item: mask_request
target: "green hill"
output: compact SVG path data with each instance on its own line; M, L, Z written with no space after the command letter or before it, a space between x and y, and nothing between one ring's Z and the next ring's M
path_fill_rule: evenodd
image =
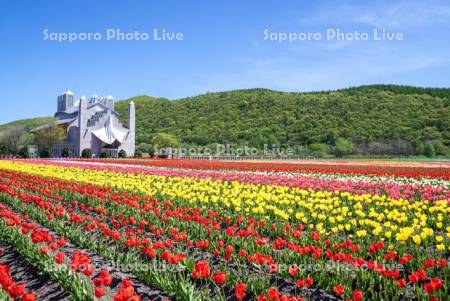
M117 102L115 107L125 122L127 105L131 101L135 101L137 114L137 143L149 142L154 133L163 132L174 134L184 143L192 145L205 145L225 142L236 145L247 145L261 148L265 144L277 144L285 146L308 145L319 143L333 146L338 138L344 138L352 141L359 153L390 154L408 154L421 153L428 142L439 152L446 152L450 143L450 89L426 88L386 85L373 85L326 92L298 93L277 92L265 89L250 89L207 94L176 100L140 96Z
M4 124L0 125L0 132L7 130L8 128L17 127L22 127L27 131L39 126L46 124L54 120L54 118L50 117L36 117L38 118L24 119L23 119Z
M139 96L116 102L115 108L121 115L121 121L126 122L127 106L130 101L135 101L137 116L137 143L149 143L154 133L162 132L174 134L182 143L190 145L211 145L217 143L228 143L232 145L245 145L262 148L264 144L275 144L283 146L311 146L315 149L323 149L327 145L330 149L340 137L352 141L356 153L410 155L433 150L438 154L447 154L450 146L450 89L438 88L424 88L390 85L371 85L332 91L321 91L305 93L294 93L280 92L263 89L253 89L211 93L175 100L145 96ZM47 123L52 118L33 118L0 125L0 132L11 125L23 126L28 129Z

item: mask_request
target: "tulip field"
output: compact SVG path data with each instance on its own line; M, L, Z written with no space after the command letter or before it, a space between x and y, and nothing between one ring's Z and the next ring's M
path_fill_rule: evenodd
M450 300L450 163L304 161L296 162L257 161L241 162L204 160L124 159L107 160L63 159L0 159L0 300L177 300L181 301L202 300L278 300L282 301L307 300Z

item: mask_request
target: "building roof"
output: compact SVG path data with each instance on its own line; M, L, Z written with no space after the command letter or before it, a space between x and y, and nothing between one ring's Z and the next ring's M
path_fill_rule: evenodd
M67 119L58 119L57 122L58 125L63 124L70 123L78 118L69 118Z
M104 104L99 102L96 102L96 103L88 105L87 108L88 109L98 106L105 110L111 110L113 114L114 114L117 116L121 115L116 111L114 109L110 108ZM77 104L73 106L65 110L66 111L56 112L56 114L55 115L59 113L63 113L70 114L77 113L79 110L79 100L78 100L74 103Z
M99 139L103 142L107 144L111 144L115 142L116 140L121 143L125 137L126 133L119 130L114 127L113 122L112 116L110 113L103 127L97 130L92 131L92 135L93 134Z

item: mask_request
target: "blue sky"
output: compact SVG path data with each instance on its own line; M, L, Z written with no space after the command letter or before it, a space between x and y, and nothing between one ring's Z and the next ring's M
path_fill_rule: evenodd
M259 87L285 91L305 91L334 89L365 84L388 83L440 87L450 87L450 3L446 1L205 1L42 1L5 0L0 2L0 78L2 85L0 89L0 123L22 118L52 115L55 111L57 94L71 88L78 99L82 95L113 95L117 100L143 94L174 99L214 91ZM44 29L54 33L75 33L98 32L103 35L101 40L62 42L44 40ZM271 33L322 33L320 40L283 42L265 40L264 29ZM151 34L148 41L107 41L105 31L111 28L126 32L138 31ZM327 29L371 34L366 41L325 39ZM154 28L184 34L183 41L153 41ZM389 41L373 41L373 29L404 34L403 40Z

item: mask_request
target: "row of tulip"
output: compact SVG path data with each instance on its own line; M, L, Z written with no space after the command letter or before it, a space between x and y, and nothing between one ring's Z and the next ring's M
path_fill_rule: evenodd
M47 243L53 242L51 249L55 251L65 243L65 240L54 241L54 239L47 231L37 228L35 223L29 222L29 217L14 213L8 206L0 204L0 225L1 239L13 245L16 251L29 261L28 262L60 283L62 287L71 293L76 300L94 300L91 296L88 283L84 278L72 273L68 267L64 266L56 270L50 270L47 268L53 264L53 257L49 253L50 248ZM15 298L20 297L16 295L11 297ZM20 296L26 291L22 290Z
M104 162L65 161L45 160L37 159L35 160L18 160L21 162L44 165L51 165L71 167L77 167L85 169L104 170L125 173L143 174L156 176L207 179L227 181L235 181L247 184L256 184L274 185L292 187L304 189L312 189L316 191L339 191L350 192L354 194L367 194L378 195L385 194L395 199L402 198L411 200L418 199L436 200L443 199L450 199L450 181L439 178L420 178L422 179L399 177L373 176L326 174L288 174L279 172L270 174L257 172L216 171L177 169L171 169L145 166L121 164L116 164Z
M11 270L10 266L6 265L0 264L0 282L1 288L4 293L0 295L3 300L8 300L9 298L14 299L19 299L23 301L36 301L36 295L32 292L27 292L23 283L17 283L13 278L11 274Z
M189 235L200 237L203 235L209 235L211 241L202 240L197 240L195 246L200 249L210 251L216 256L230 257L229 260L237 260L232 251L227 251L223 254L214 254L219 248L223 249L224 245L223 239L230 244L224 249L232 249L236 247L240 247L249 245L248 250L254 251L259 250L263 253L257 254L261 256L257 256L255 252L253 257L248 257L245 259L260 260L266 260L269 255L266 254L277 254L275 253L283 248L284 254L274 258L279 259L284 257L287 258L286 263L292 263L298 258L286 256L289 252L288 250L294 249L296 251L307 253L312 253L311 258L307 258L308 260L315 259L319 261L325 259L324 254L329 258L340 260L347 260L350 258L344 253L337 254L329 253L333 250L340 249L358 253L362 248L364 251L364 244L359 245L347 240L342 244L332 243L328 240L330 239L324 240L320 237L320 234L313 231L309 231L309 235L301 235L296 238L296 232L301 234L298 230L302 229L295 227L296 231L287 230L286 225L278 230L276 226L274 230L273 226L269 228L265 225L261 224L261 220L257 222L241 217L234 213L231 218L227 216L223 217L217 216L218 213L210 210L203 210L205 215L201 216L204 223L207 215L214 216L225 221L229 218L228 224L234 222L235 224L238 222L247 226L254 224L254 228L259 228L258 230L254 229L250 230L250 234L247 234L247 238L250 237L253 239L245 239L245 230L249 230L246 227L244 231L238 231L232 227L226 227L222 232L219 226L218 230L210 219L208 223L210 226L206 232L202 231L194 231L198 229L192 221L198 222L199 214L188 217L190 215L182 215L183 212L187 212L188 208L180 207L184 204L182 202L178 203L174 202L178 209L182 211L168 210L164 213L173 214L167 218L161 218L159 224L153 225L153 231L160 235L168 230L168 234L180 238L178 231L168 229L173 229L171 222L173 222L181 227L185 227L187 236L185 235L180 235L185 237L181 240L186 240ZM403 254L403 255L392 252L385 252L384 253L385 246L383 242L376 242L367 247L365 251L374 254L381 249L383 253L377 255L377 256L381 255L384 259L397 259L398 257L399 262L414 264L412 267L417 266L417 259L422 260L420 248L414 249L414 256ZM419 268L408 275L409 284L418 284L419 280L428 293L435 293L436 290L439 295L442 288L442 280L436 278L428 279L428 274ZM388 271L381 267L375 270L379 274L388 278L392 278L396 280L396 285L401 288L406 286L406 281L402 278L398 272ZM444 268L443 272L444 274L448 273L447 266L442 263L442 259L437 260L430 258L423 260L423 263L427 262L426 267L433 268L433 272L438 265ZM132 217L140 223L143 222L138 211L137 214L133 216L122 216L122 223L124 220L127 227L131 222L132 225ZM332 290L335 295L342 295L347 289L349 285L336 284ZM205 275L205 269L207 272L206 264L197 262L194 267L192 277L193 276L197 266L199 271L198 275ZM107 211L111 210L110 205L105 201L103 201L93 208L100 210L98 211L106 210L106 213L113 213ZM276 288L269 288L266 295L270 298L276 298L278 293ZM310 285L313 278L307 277L308 278L297 279L297 283L303 285ZM355 289L350 295L356 300L362 296L362 291ZM129 247L140 246L140 242L135 246L137 238L130 239L125 240ZM219 274L214 276L218 283L223 278L223 274ZM291 270L290 268L289 273L292 277L296 276L299 271ZM261 237L261 233L268 233L271 239ZM242 236L235 240L228 237L229 236L239 236L244 234L244 240ZM357 262L356 259L361 260L365 263L364 259L354 258L350 257L351 262ZM230 230L240 235L229 235ZM372 261L372 271L375 267L376 261ZM217 237L212 229L213 229L220 233ZM25 186L26 190L32 190L32 187ZM132 203L127 202L126 207L130 205L133 209ZM308 243L305 248L301 248L301 244L305 244ZM122 215L130 211L126 210L120 213ZM194 224L193 226L187 228L186 224ZM260 232L256 236L253 235L254 231ZM182 222L184 218L188 218L186 223ZM254 239L253 249L250 242ZM173 256L169 256L165 253L168 260ZM69 199L73 199L74 195L71 194ZM157 217L156 210L155 215L152 215L153 218ZM399 250L404 254L406 250ZM318 283L321 283L323 279L319 279ZM248 251L242 248L239 252L240 254L242 250ZM235 288L239 288L238 283L237 283ZM374 293L369 291L369 296ZM316 245L310 244L316 241ZM106 193L111 190L105 189ZM84 223L82 227L87 227ZM435 262L440 262L437 266ZM93 191L102 191L97 189ZM153 203L156 205L163 202L158 203ZM159 211L162 208L157 207ZM446 277L444 283L446 286ZM197 220L191 219L193 218L197 218ZM433 264L429 263L433 260ZM109 195L110 199L113 196ZM303 240L306 237L307 241ZM296 243L294 242L300 242L300 244ZM389 285L387 283L382 285ZM121 223L119 226L123 226ZM276 234L282 234L279 236ZM221 237L223 240L219 240ZM112 209L117 210L117 208ZM404 247L409 247L405 245Z
M21 187L25 187L27 190L32 191L36 188L40 190L42 186L41 184L43 180L40 178L33 179L31 178L27 178L22 180L23 181ZM61 190L61 182L56 181L56 186L50 185L46 182L46 187L52 187L55 189ZM265 222L256 223L254 230L259 230L264 227ZM207 215L212 215L217 217L218 213L211 210L207 210ZM177 210L184 210L184 213L190 213L188 208L184 208L180 207L181 203L177 208ZM303 230L305 226L301 225L297 225L296 230ZM298 236L300 232L296 231L294 233L290 233L290 230L284 233L294 234L294 236ZM108 197L114 199L118 197L114 195L109 195ZM7 174L3 174L4 178L8 176ZM73 184L71 184L70 189L73 189ZM163 211L164 207L158 207ZM239 222L242 223L242 219L240 219ZM257 232L259 236L262 233ZM230 235L230 233L228 230L227 234ZM8 186L12 184L8 182ZM200 233L195 234L200 236ZM290 225L286 227L291 228ZM208 232L207 235L211 235Z
M160 195L165 198L183 200L184 204L221 211L225 210L247 216L257 216L264 219L278 219L306 224L325 237L332 236L338 233L366 240L369 236L376 240L382 239L390 243L397 243L402 246L409 242L426 247L433 246L442 251L449 248L447 237L450 233L449 202L445 199L434 201L420 200L413 202L402 199L392 199L384 195L358 194L337 191L331 192L310 190L274 185L256 185L218 180L159 176L112 172L105 170L96 170L47 165L28 164L18 162L0 161L0 168L20 171L24 173L58 178L67 180L108 186L129 191L135 191L151 195Z
M86 230L82 228L71 227L70 223L64 226L64 210L60 207L52 208L50 204L35 196L2 186L1 202L8 205L1 205L6 211L5 216L9 219L5 222L7 227L17 226L17 229L7 229L3 234L4 239L16 247L20 253L27 253L29 249L38 250L39 255L35 254L35 258L39 257L39 261L46 261L45 265L41 264L40 268L44 271L51 271L49 275L59 281L64 288L71 293L72 299L81 301L99 299L119 301L138 301L142 298L136 293L129 279L122 279L119 288L110 288L113 281L117 281L108 272L108 268L115 265L124 266L126 270L130 266L138 265L137 261L139 257L129 253L125 256L118 252L119 246L112 246L104 242L100 236L97 241L85 236ZM182 289L186 291L175 292L167 286L169 293L175 296L180 300L207 300L203 298L194 299L195 293L204 296L204 294L195 290L192 286L186 287L187 282L166 272L166 277L162 277L154 282L163 286L162 281L174 281L170 287ZM82 251L66 252L60 249L69 239L77 245L88 250L99 253L104 260L110 260L102 263L97 262L94 266L88 253ZM23 230L29 227L37 227L35 222L21 222L17 225L11 221L23 220L36 220L47 228L39 226L39 230L31 232L32 245L28 240L28 248L17 248L17 239L21 239L18 235L26 236L30 234L30 230ZM156 276L162 275L158 271L142 270L141 279L148 282ZM159 297L153 300L171 300L165 297ZM56 234L50 235L48 229L54 230ZM123 274L120 269L117 274L121 279ZM35 207L28 205L34 201L37 202ZM18 213L11 214L11 209ZM0 231L3 226L0 221ZM66 275L60 275L62 270ZM56 269L52 264L57 263ZM60 273L55 275L53 271Z
M312 161L306 160L297 162L269 161L226 161L204 160L180 159L149 159L145 160L139 159L117 160L103 159L99 162L108 162L116 164L124 164L165 167L198 169L217 170L265 171L274 172L297 172L320 173L354 174L367 175L381 175L400 176L417 178L424 177L450 179L450 164L447 162L424 162L420 163L416 162L411 163L399 162L387 162L374 161L370 162L346 161ZM81 159L84 161L98 162L98 160L86 159Z
M131 234L129 231L113 230L108 230L106 224L108 216L103 216L103 220L100 220L99 216L94 217L97 224L88 216L80 212L72 211L76 206L67 211L73 212L66 219L68 229L66 233L76 233L82 231L88 231L92 233L98 230L97 234L105 236L114 241L118 244L122 244L128 247L142 247L142 252L147 255L150 259L155 259L156 256L152 248L147 245L152 242L147 236L145 245L135 245L136 238L132 239L130 237L126 240L121 241L121 238ZM165 250L158 255L158 259L174 265L182 265L189 269L193 279L202 279L206 278L215 284L221 286L225 284L225 281L231 281L231 273L229 277L224 272L210 273L210 264L202 260L196 262L190 261L183 253L173 254L169 249L169 244L164 244ZM57 219L64 221L64 215L60 210L53 212L50 208L58 208L50 203L52 202L44 201L35 195L26 195L21 193L17 193L24 203L34 202L42 205L46 209L41 209L41 214L38 220L49 225L55 225ZM234 295L241 300L247 295L246 291L247 285L243 283L237 283L234 287ZM24 206L16 204L16 208L20 208L21 211L25 211L31 215L35 215L39 207L31 209L27 211ZM15 195L17 191L4 185L1 189L11 195ZM194 300L192 296L188 299L186 295L180 300ZM301 298L296 298L290 295L289 300L301 300ZM96 249L99 250L101 243L97 241ZM111 250L112 245L107 245L103 247ZM47 216L46 214L55 213L51 217ZM9 187L14 187L11 182ZM59 229L63 226L59 224ZM158 243L154 243L155 248ZM73 195L69 198L74 199ZM70 236L75 234L68 234Z
M193 278L200 278L202 279L211 277L211 279L215 284L219 285L223 285L227 278L226 274L223 272L218 272L214 274L211 274L209 264L205 261L201 260L196 262L193 268L192 275ZM240 300L246 296L246 284L242 283L238 283L235 288L235 296ZM268 291L268 295L276 293L275 288L270 288ZM169 251L166 249L162 255L163 260L165 256L164 254L168 254ZM299 300L302 298L295 298L291 296L288 300ZM310 278L306 280L306 283L310 283L311 279ZM264 296L260 294L259 298L264 298ZM309 286L312 284L306 284ZM171 260L165 259L169 261Z

